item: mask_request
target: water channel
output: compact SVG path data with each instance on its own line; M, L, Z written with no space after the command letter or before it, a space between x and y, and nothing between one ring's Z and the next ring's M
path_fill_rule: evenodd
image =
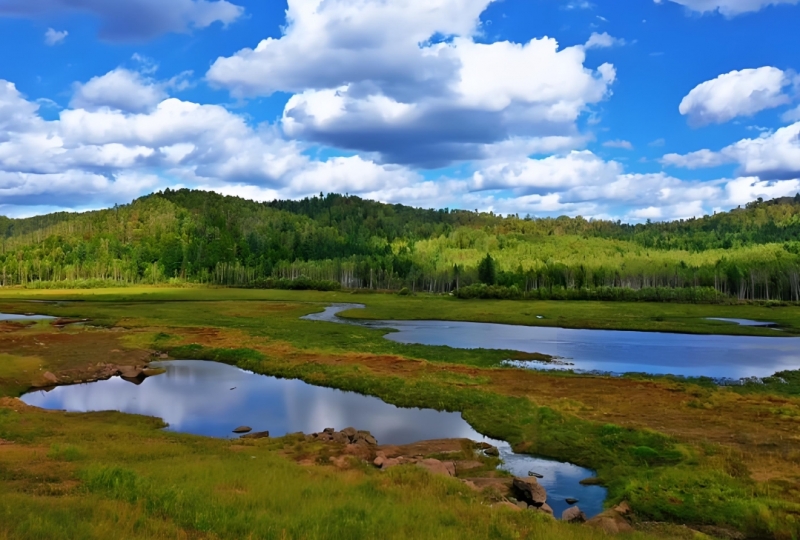
M539 482L548 490L548 502L558 516L569 506L564 500L569 497L579 499L579 507L590 517L600 512L606 496L605 487L579 485L580 480L593 476L593 472L572 464L515 454L507 443L486 438L471 427L458 413L442 412L431 409L399 408L374 397L310 385L298 380L279 379L256 374L223 364L203 361L184 360L152 363L152 367L164 367L167 373L146 379L139 386L117 377L105 381L61 387L28 393L21 398L27 404L48 409L78 412L113 410L162 418L172 431L216 437L230 437L234 428L240 425L250 426L255 431L268 430L273 437L296 432L313 433L330 426L339 430L349 426L370 431L381 444L404 444L425 440L445 438L467 438L477 441L485 441L498 447L504 463L502 467L517 476L527 476L530 470L544 476Z
M306 316L306 320L354 324L387 330L386 339L401 343L446 346L469 349L473 348L502 349L550 355L559 359L557 363L529 362L514 362L516 366L540 369L570 369L587 372L668 374L691 377L708 377L727 380L770 376L779 371L800 369L800 337L770 337L678 334L646 332L573 329L450 321L360 321L338 317L339 312L365 307L359 304L337 304L327 307L324 311ZM727 321L732 323L755 322L737 319Z

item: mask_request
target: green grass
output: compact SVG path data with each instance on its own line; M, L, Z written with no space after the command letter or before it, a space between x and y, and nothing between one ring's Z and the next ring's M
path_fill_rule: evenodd
M128 345L169 351L173 357L216 360L269 375L302 379L310 383L371 394L396 405L458 411L481 433L511 442L519 450L595 468L609 489L611 503L627 498L642 518L682 523L730 526L756 537L793 538L800 536L800 509L789 477L777 482L754 482L740 452L718 443L699 444L643 427L626 427L598 419L586 396L576 394L569 403L542 404L491 385L493 375L507 370L491 368L513 352L397 344L383 338L383 331L337 324L303 321L298 318L331 302L363 302L369 309L347 313L364 317L450 319L599 328L776 335L775 331L745 328L702 319L711 316L772 320L781 324L788 334L800 330L800 309L785 307L557 302L458 301L450 298L284 291L143 288L108 291L0 291L0 311L34 311L61 316L91 318L94 324L132 329L123 335ZM430 479L416 471L376 477L366 469L344 474L359 478L349 485L332 471L301 468L279 456L274 441L259 447L255 459L227 449L229 443L155 432L157 424L121 415L66 415L70 421L62 428L46 413L32 421L39 426L22 426L0 408L0 438L42 448L39 459L65 466L78 485L68 496L53 502L53 516L71 503L76 513L85 512L87 499L96 503L97 516L118 512L136 517L142 528L125 534L159 537L169 530L190 530L225 538L245 535L241 522L251 523L254 538L335 538L344 533L335 525L351 513L366 537L379 537L383 528L394 529L389 537L452 538L473 530L472 537L510 537L521 527L525 538L583 538L588 533L494 513L484 515L476 496L461 492L458 485ZM776 397L781 391L770 385L732 389L665 379L655 383L676 394L676 411L664 411L664 415L712 409L737 392L750 392L763 412L793 423L798 402ZM442 368L406 375L378 372L366 360L332 365L313 358L355 354L427 360ZM16 516L8 500L27 508L40 508L38 496L14 489L0 493L0 516ZM217 328L228 345L211 347L189 343L192 329ZM17 377L30 358L9 356L5 368L0 361L0 379ZM253 498L216 494L227 478L241 480L230 491L253 493ZM44 533L20 533L23 519L4 531L10 537L45 537ZM0 459L0 480L17 478L12 469ZM20 387L1 379L0 393L12 394ZM21 299L59 299L59 304L25 304ZM642 387L641 376L620 381L631 389ZM69 534L91 537L79 520ZM306 487L296 492L282 485L292 480ZM570 374L553 374L540 377L566 381ZM295 516L288 509L309 505ZM135 433L121 429L132 421ZM587 391L592 389L592 378L585 378ZM304 473L316 479L307 485ZM407 502L418 495L419 505ZM269 476L285 469L285 476Z

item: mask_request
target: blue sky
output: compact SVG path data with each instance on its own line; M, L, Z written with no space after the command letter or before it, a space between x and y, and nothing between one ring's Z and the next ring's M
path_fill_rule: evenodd
M164 187L195 187L262 200L301 197L322 192L348 192L375 199L428 207L455 207L544 216L568 215L636 221L682 218L728 209L760 197L792 196L800 190L800 32L800 0L298 0L261 2L238 0L3 0L0 9L0 165L0 215L25 216L57 210L87 210L123 202Z

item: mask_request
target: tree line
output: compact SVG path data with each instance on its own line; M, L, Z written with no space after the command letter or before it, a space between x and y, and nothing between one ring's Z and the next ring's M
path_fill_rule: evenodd
M800 301L800 197L754 202L731 211L695 219L658 223L626 224L619 221L589 220L580 217L538 218L447 209L426 210L365 200L352 196L330 194L293 201L258 202L201 191L168 189L107 210L82 213L57 213L25 219L0 218L0 285L33 287L178 282L193 282L232 286L276 286L300 279L324 288L336 282L340 287L449 293L480 284L513 294L557 296L568 291L624 291L709 289L719 296L739 299Z

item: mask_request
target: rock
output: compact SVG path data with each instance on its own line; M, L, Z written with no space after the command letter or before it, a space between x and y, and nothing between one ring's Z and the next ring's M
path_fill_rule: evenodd
M616 534L624 532L629 532L633 530L630 524L624 519L620 513L612 509L604 512L587 521L586 525L600 529L609 534Z
M579 507L575 506L565 510L562 514L561 518L563 522L574 523L582 523L586 521L586 517Z
M538 509L538 511L542 512L551 516L554 516L554 512L553 510L548 504L544 503Z
M164 353L161 353L159 356L160 359L167 359L169 358L168 354Z
M343 428L342 433L345 435L352 441L353 439L356 435L358 433L356 429L352 427L348 427L344 429Z
M341 432L336 432L332 434L332 436L333 442L338 443L342 443L344 444L349 443L349 439L346 435Z
M425 459L417 463L417 465L423 467L433 474L438 474L446 476L455 476L456 473L455 468L455 464L452 462L443 462L439 460L430 458L432 459Z
M569 497L571 498L566 498L565 501L567 504L572 505L578 503L579 501L578 499Z
M630 506L627 501L623 501L618 505L613 508L614 511L623 516L626 516L632 514L632 510Z
M256 439L269 438L269 431L263 431L261 432L255 432L246 434L241 436L240 438L243 439Z
M518 501L514 504L516 504L516 506L523 510L527 510L529 507L529 506L526 502L522 501Z
M402 460L401 460L397 458L387 458L389 459L385 459L381 465L381 470L385 470L394 466L396 466L402 464Z
M492 507L499 508L506 508L515 511L521 511L521 508L520 508L516 505L508 501L500 501L502 502L495 503Z
M335 429L333 428L324 428L322 433L330 434L332 435L335 431Z
M500 455L499 450L495 447L490 445L489 447L484 450L484 454L488 456L497 457Z
M119 366L118 371L119 369L120 376L124 378L135 379L141 376L143 371L141 368L134 366Z
M333 436L330 433L324 432L322 433L317 434L316 440L318 441L325 442L329 442L333 440Z
M513 479L513 487L522 494L522 498L531 504L538 507L545 503L547 499L546 489L540 485L534 477L522 478L518 477Z
M56 383L58 382L58 378L52 373L48 371L49 372L45 372L43 376L45 380L52 383Z
M248 433L253 430L252 429L251 427L246 426L242 426L235 428L232 433Z
M491 448L493 448L493 446L485 442L479 442L475 444L476 448L477 448L481 450L485 450Z
M363 440L367 442L368 444L373 446L377 446L378 442L377 441L371 434L368 434L364 436Z
M538 479L540 479L544 478L544 476L538 473L532 471L528 471L528 476L530 477L534 477Z
M382 456L377 456L373 461L373 465L379 468L381 468L384 463L385 463L386 459L386 458Z

